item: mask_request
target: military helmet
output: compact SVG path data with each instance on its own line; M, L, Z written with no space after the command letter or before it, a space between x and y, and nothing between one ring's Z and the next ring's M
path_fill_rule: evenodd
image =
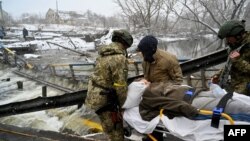
M122 40L120 42L124 43L125 44L129 47L131 47L131 46L133 43L133 38L131 34L126 30L120 29L122 30L114 30L112 36L112 40L113 42L116 41Z
M244 20L240 21L236 20L230 20L232 21L228 21L223 24L220 28L218 33L218 37L221 39L224 39L226 37L239 35L241 32L245 31L245 23L244 25L245 21Z

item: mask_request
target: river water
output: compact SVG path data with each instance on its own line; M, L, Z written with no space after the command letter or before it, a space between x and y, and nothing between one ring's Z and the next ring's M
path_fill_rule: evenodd
M2 66L1 68L0 75L0 79L2 80L10 77L10 81L0 81L0 105L3 105L9 103L18 101L22 101L35 98L39 96L41 96L41 92L42 86L27 79L16 75L11 72L14 68L10 69ZM63 125L62 124L58 119L57 117L49 117L49 116L45 114L45 110L40 112L36 112L32 113L6 117L0 118L0 122L3 123L12 125L16 125L22 127L26 127L43 128L47 130L58 131L59 127ZM51 96L56 95L58 95L59 91L55 90L50 90L50 87L47 94ZM19 90L18 91L16 82L18 81L22 81L23 83L23 90Z
M98 118L93 112L86 109L84 106L77 110L77 106L73 106L42 111L30 113L11 116L0 118L0 122L6 124L18 126L23 127L29 127L37 129L49 130L53 131L62 132L70 132L75 134L82 135L88 134L88 132L91 127L84 125L81 118L92 120L91 121L99 122ZM17 69L15 68L9 68L1 64L0 65L0 80L3 80L10 77L10 81L0 81L0 106L1 105L13 102L36 98L42 94L42 85L27 79L14 74L10 71ZM214 42L216 40L210 37L208 38L203 38L197 39L176 41L172 42L160 41L159 43L159 47L172 53L176 54L179 59L189 59L199 57L211 52L216 51L219 45L218 41ZM57 90L48 87L48 96L51 96L63 94L64 92ZM16 83L18 81L24 81L24 90L18 90ZM61 83L59 79L57 83Z
M35 112L16 115L4 117L0 118L0 122L4 124L12 125L22 127L28 127L36 129L48 130L52 131L61 132L68 132L73 133L79 135L83 135L87 134L91 127L84 125L82 119L87 119L92 121L99 122L99 120L95 114L91 111L86 109L84 105L78 110L77 106L72 106L54 109ZM17 68L8 68L7 66L0 64L0 105L2 105L14 102L23 101L36 98L42 96L42 87L43 85L30 80L19 76L11 72ZM61 95L66 93L49 87L47 87L47 96L52 96ZM17 88L17 82L22 80L23 84L23 89L21 90ZM68 85L66 84L62 84L61 79L55 79L54 82L63 85ZM7 78L10 78L10 81L6 81ZM48 78L49 82L50 80L55 78Z
M209 36L208 36L197 38L188 38L185 40L180 40L168 42L164 41L160 41L159 43L159 47L174 54L180 59L190 59L200 57L212 52L216 51L219 47L220 41L216 39L216 37L211 35Z

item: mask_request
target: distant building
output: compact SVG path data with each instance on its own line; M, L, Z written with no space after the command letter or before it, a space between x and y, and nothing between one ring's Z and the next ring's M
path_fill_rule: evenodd
M47 23L57 24L61 24L76 25L85 25L89 24L88 21L88 20L83 13L81 13L73 11L59 11L51 9L49 9L46 14L46 18L45 19Z

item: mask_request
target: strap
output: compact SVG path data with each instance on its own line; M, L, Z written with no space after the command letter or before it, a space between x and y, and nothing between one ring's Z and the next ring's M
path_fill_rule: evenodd
M221 119L221 114L223 110L223 108L219 108L215 107L213 110L212 118L211 122L211 126L215 128L218 128L219 127L220 117Z
M214 108L211 122L211 126L217 128L219 127L220 117L221 117L221 113L223 113L226 106L228 100L232 98L233 94L234 93L229 93L225 95L224 95L219 102L215 108Z
M103 106L97 110L96 109L96 114L100 115L101 113L109 111L112 112L110 111L114 110L113 107L113 105L109 105L107 104Z
M184 96L183 99L185 102L190 103L191 103L191 101L193 98L194 94L194 90L192 89L190 89L186 91Z
M246 87L247 89L247 94L245 95L250 96L250 82L249 82Z
M223 108L223 112L222 110L223 113L226 106L228 100L232 98L233 94L234 93L228 93L224 95L219 102L216 107L219 108Z

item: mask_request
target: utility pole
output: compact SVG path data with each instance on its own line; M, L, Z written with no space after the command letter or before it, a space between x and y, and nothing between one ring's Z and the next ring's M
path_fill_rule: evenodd
M56 0L56 11L58 15L58 1Z
M57 14L56 19L57 24L59 24L59 16L58 5L58 1L56 0L56 16Z

